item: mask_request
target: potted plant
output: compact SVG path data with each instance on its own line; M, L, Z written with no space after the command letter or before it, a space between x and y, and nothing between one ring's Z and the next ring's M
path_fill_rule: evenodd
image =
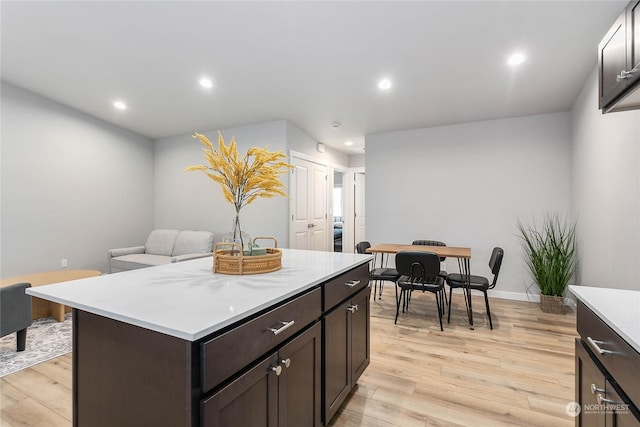
M566 219L562 219L556 214L547 214L544 218L540 229L536 229L536 223L526 224L518 220L517 226L525 253L525 261L531 275L540 290L540 306L542 311L554 313L565 313L563 298L565 290L576 270L576 224Z

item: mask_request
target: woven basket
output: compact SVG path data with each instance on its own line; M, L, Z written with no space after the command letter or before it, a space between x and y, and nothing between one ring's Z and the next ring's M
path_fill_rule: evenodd
M214 244L214 272L224 274L239 275L256 274L272 272L281 269L282 250L277 249L277 242L275 238L269 237L255 237L252 242L261 239L268 239L273 240L275 244L275 248L267 248L267 255L251 256L245 256L242 252L242 246L237 243L222 242Z

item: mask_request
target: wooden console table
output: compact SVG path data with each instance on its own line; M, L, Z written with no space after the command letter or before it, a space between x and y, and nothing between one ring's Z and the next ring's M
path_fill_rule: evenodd
M102 273L96 270L84 270L64 269L64 270L27 274L4 279L0 280L0 287L7 286L16 283L29 283L34 287L85 278L100 276ZM64 321L65 312L65 305L41 299L36 297L32 297L32 319L37 319L47 317L52 317L60 322ZM70 313L71 309L67 307L66 311Z

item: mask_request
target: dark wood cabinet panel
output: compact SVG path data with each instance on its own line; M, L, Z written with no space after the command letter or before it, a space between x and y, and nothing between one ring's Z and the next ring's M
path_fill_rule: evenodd
M254 319L210 340L205 341L202 345L202 386L203 392L207 392L286 340L306 327L321 316L321 302L322 294L321 289L317 288L287 303L259 316ZM229 358L228 354L233 354L234 358Z
M580 336L575 342L576 371L575 394L581 410L576 417L576 427L610 427L619 426L640 427L640 413L637 406L640 401L640 385L638 381L640 373L640 355L603 320L581 301L577 302L577 329Z
M284 346L275 353L271 354L248 371L209 398L201 401L202 427L250 426L255 427L318 427L322 424L320 420L321 366L321 323L317 322L313 326Z
M321 427L321 330L321 321L317 323L302 335L283 347L279 352L279 360L283 369L282 373L279 378L279 427Z
M325 381L324 394L324 424L328 424L349 394L360 376L369 364L370 346L370 339L369 302L370 288L367 287L356 294L349 300L339 305L324 318L323 342L324 356L324 377Z
M83 311L73 309L73 425L97 427L130 427L167 425L176 426L189 426L198 421L193 419L191 398L194 371L191 351L192 343L184 340Z
M246 426L259 427L277 427L278 417L277 409L278 387L278 377L275 370L278 366L277 352L264 359L247 372L219 391L201 403L201 426L208 427Z
M624 91L627 85L625 80L619 78L620 72L626 70L627 60L626 38L627 38L625 19L624 13L617 18L617 19L598 46L599 60L599 108L601 109L606 107Z
M606 112L622 111L640 108L640 0L633 0L627 6L624 11L615 21L598 46L599 86L599 108Z
M329 281L323 285L324 295L324 300L323 311L327 312L337 305L361 290L368 286L369 278L369 264L364 264L354 269L350 270L335 278Z
M598 404L596 392L599 390L606 390L605 377L595 362L590 356L580 340L576 339L575 346L576 368L575 374L576 380L576 399L580 404L582 408L596 408ZM600 427L605 425L604 413L597 411L589 411L581 410L576 419L576 427Z

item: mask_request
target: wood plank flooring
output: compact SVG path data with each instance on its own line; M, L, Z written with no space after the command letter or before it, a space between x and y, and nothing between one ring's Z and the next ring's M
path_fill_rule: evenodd
M393 285L386 285L382 300L371 301L371 364L360 379L357 387L333 421L330 427L377 426L427 427L436 426L574 426L574 419L566 415L565 406L574 399L574 360L575 314L553 315L542 313L536 303L491 299L491 305L494 330L489 330L482 297L474 298L475 331L469 330L462 295L454 295L454 308L450 325L444 322L444 333L439 330L433 294L414 294L408 314L400 314L397 325L392 324L395 313ZM0 425L4 427L23 426L53 426L70 427L72 423L72 395L71 353L0 379Z

